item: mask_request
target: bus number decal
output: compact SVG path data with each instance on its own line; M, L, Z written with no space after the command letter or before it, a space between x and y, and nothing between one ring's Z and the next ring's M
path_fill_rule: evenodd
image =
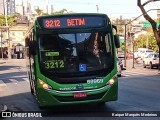
M64 61L62 59L60 62L60 68L64 68Z
M103 79L89 79L91 80L87 80L87 82L88 84L92 84L103 83Z
M49 20L46 20L46 27L49 28L50 27Z
M50 63L50 68L54 68L54 62L50 62L49 65Z
M51 68L49 66L49 62L46 62L45 64L45 68L47 69Z
M60 20L56 20L50 19L52 20L47 20L45 21L45 25L47 28L60 27Z
M56 27L60 27L60 20L55 20L54 22Z
M46 61L45 66L46 69L61 68L64 68L64 61L62 60L54 60L50 61Z

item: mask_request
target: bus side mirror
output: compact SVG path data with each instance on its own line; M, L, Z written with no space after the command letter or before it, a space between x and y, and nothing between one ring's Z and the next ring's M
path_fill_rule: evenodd
M116 48L120 48L120 43L119 36L118 35L114 35L114 40Z
M36 55L36 47L37 49L36 45L36 41L30 41L29 49L29 53L32 55Z

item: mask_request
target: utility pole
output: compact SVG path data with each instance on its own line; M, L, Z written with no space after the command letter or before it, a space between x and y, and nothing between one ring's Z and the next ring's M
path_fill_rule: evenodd
M49 0L47 0L47 14L49 14Z
M100 6L96 5L97 13L99 13L99 7Z
M1 57L3 60L3 52L2 39L2 30L0 28L0 32L1 44Z
M5 18L6 28L6 32L7 36L6 39L7 39L9 43L8 50L8 57L10 60L11 56L10 44L9 35L9 29L7 15L7 0L6 1L4 4L4 0L3 0L4 10Z
M130 33L130 34L132 41L132 45L133 49L132 47L133 53L133 61L132 68L135 68L134 64L135 62L135 57L134 50L135 44L134 37L134 33ZM136 59L137 59L137 58L136 57Z

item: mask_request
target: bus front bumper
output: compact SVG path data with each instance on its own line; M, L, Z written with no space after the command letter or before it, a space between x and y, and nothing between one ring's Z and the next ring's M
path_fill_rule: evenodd
M106 86L102 88L98 89L96 89L88 91L87 90L82 91L83 93L84 91L88 94L87 95L86 97L78 98L74 98L74 93L78 92L82 92L80 91L73 91L67 92L69 91L62 92L58 92L54 90L46 90L42 88L38 88L37 93L38 100L39 104L39 106L43 107L44 106L52 106L72 104L90 103L98 102L102 102L113 101L117 100L118 96L118 82L115 82L115 84L109 87Z

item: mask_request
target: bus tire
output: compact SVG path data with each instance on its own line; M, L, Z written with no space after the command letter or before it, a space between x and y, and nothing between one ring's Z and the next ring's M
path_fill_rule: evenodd
M43 110L49 108L46 106L41 106L39 102L38 105L39 109Z
M47 107L41 106L38 107L42 110L43 110Z
M105 104L105 102L101 102L97 103L99 106L104 106Z

